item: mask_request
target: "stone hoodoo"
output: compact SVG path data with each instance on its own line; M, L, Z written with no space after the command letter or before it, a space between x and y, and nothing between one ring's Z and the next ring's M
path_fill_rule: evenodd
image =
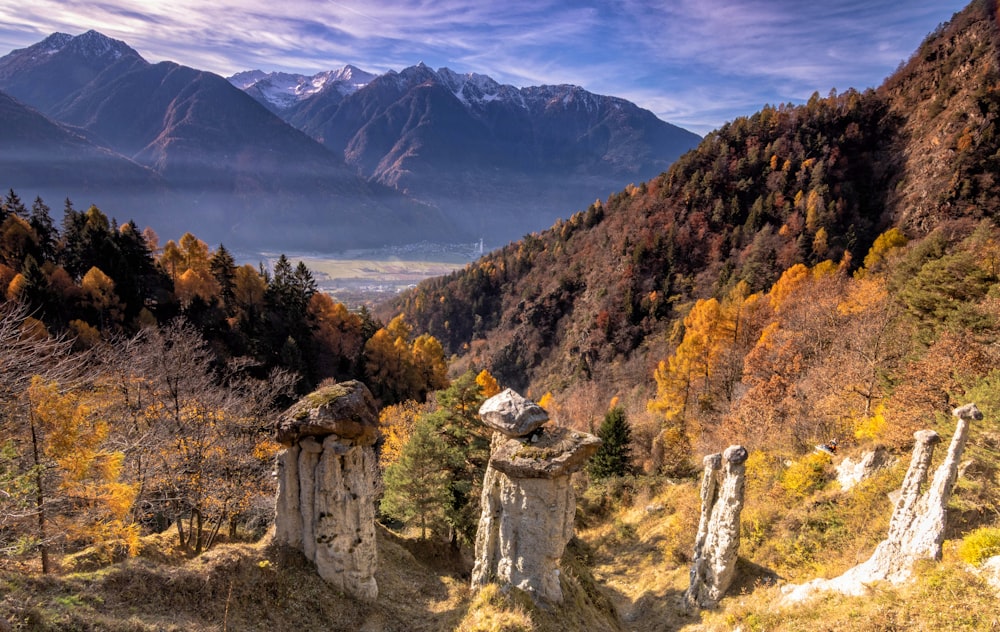
M538 600L554 603L563 601L559 578L559 563L566 545L574 534L575 494L571 481L571 474L580 469L600 445L600 439L592 435L559 427L543 426L549 417L542 408L508 389L484 402L479 413L485 425L495 430L492 441L491 455L483 485L481 514L476 541L472 586L474 590L494 581L524 590Z
M706 456L703 461L705 466L701 489L702 508L690 577L690 585L685 594L685 602L692 607L712 607L719 601L731 584L734 575L739 545L740 527L740 516L744 502L745 463L748 456L747 450L743 446L735 445L727 448L723 453Z
M916 432L913 454L890 523L886 539L881 542L867 561L832 579L818 579L806 584L786 587L786 602L804 601L820 590L830 590L852 595L863 595L867 590L866 585L876 581L885 580L898 583L908 579L916 562L925 559L940 559L946 524L946 509L958 475L959 464L967 440L970 421L983 419L983 415L974 404L969 404L952 411L959 420L946 457L937 470L929 486L921 493L921 488L927 481L929 468L935 447L941 440L938 434L930 429Z
M287 410L276 423L275 437L286 447L277 457L278 490L275 523L275 541L299 549L316 565L319 575L330 584L360 599L374 600L378 593L374 575L377 556L375 538L374 483L377 461L373 446L379 437L377 407L373 397L363 383L350 381L321 388L306 396Z

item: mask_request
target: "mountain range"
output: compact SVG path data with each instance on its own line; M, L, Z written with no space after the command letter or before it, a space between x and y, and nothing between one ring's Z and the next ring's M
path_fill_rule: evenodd
M519 88L498 83L486 75L456 73L448 68L432 69L423 64L377 76L351 66L311 76L250 71L229 77L231 82L337 154L369 179L440 207L463 232L505 239L550 226L552 222L627 184L647 179L661 172L700 140L696 135L659 120L652 113L620 98L595 95L572 85Z
M1000 218L1000 82L1000 34L992 2L977 1L929 36L906 63L877 89L811 96L807 104L771 106L722 126L660 176L618 192L544 231L503 247L455 274L427 281L380 309L384 319L402 312L417 331L429 331L472 366L488 368L504 385L536 393L597 390L609 400L621 385L642 383L676 344L681 321L696 301L716 297L720 302L742 282L742 291L765 292L790 266L833 260L852 270L859 268L879 235L892 228L914 241L938 229L955 239L983 220Z
M5 115L5 145L17 150L2 158L8 186L30 199L39 194L51 204L67 197L82 205L96 204L113 216L151 226L170 236L186 231L237 246L324 250L420 241L507 240L540 228L630 181L652 177L699 139L622 100L597 96L571 86L518 89L482 77L417 66L377 76L350 66L311 77L251 71L226 78L169 62L151 64L127 44L91 30L77 37L58 33L0 59L0 87Z

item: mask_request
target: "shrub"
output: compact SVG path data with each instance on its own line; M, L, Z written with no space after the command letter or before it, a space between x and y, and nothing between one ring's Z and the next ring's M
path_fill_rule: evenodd
M799 498L803 498L820 489L827 480L827 467L830 463L830 457L823 453L816 452L805 456L790 465L782 477L781 486L788 494Z
M968 564L977 565L989 558L1000 554L1000 528L990 527L983 527L972 532L963 539L958 550L960 558Z

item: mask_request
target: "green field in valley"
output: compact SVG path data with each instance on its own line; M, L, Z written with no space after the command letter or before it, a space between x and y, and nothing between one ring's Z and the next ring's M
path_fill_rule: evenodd
M445 275L462 268L480 255L481 246L477 244L419 244L411 246L393 247L325 254L319 253L289 254L288 258L295 266L301 260L312 273L320 290L353 309L366 305L370 307L428 278ZM272 269L278 255L267 253L258 255Z

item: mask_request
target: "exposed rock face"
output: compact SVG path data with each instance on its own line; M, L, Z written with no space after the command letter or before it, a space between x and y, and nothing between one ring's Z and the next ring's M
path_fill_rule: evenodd
M921 494L921 487L926 483L935 445L942 440L933 430L922 430L915 433L915 445L909 468L903 482L886 538L877 547L869 560L832 579L818 579L803 585L785 587L786 602L795 602L807 599L818 591L830 590L852 595L864 595L867 591L867 584L881 580L898 583L909 579L915 562L925 559L940 559L946 521L946 508L956 480L960 461L968 435L969 423L973 420L981 420L984 416L973 403L952 411L959 421L944 462L940 465L927 489Z
M597 450L601 443L600 439L591 434L574 431L561 427L547 427L526 437L505 437L495 432L491 449L490 466L512 478L528 479L535 478L553 479L566 477L580 469Z
M286 411L276 425L276 437L286 448L277 457L278 494L276 504L275 541L297 548L316 565L318 573L330 584L360 599L374 600L378 593L374 575L377 557L375 539L374 480L377 464L373 446L379 435L377 409L369 390L361 382L352 381L322 388L308 395Z
M527 435L543 425L549 418L547 413L541 407L508 388L485 401L482 405L479 412L481 419L485 425L510 437L519 437Z
M1000 595L1000 556L994 556L983 562L977 572L996 590L998 595Z
M501 424L504 429L494 433L490 460L483 484L481 516L477 532L472 587L476 589L494 581L524 590L538 600L554 603L563 601L559 578L559 561L574 531L575 497L571 477L600 446L600 440L592 435L561 428L540 427L535 409L544 413L539 407L509 390L486 401L480 410L481 417L491 416L490 426L496 428ZM498 409L506 409L501 422L496 421ZM522 423L524 419L532 417L536 420Z
M726 449L723 453L706 456L701 492L702 507L691 572L691 583L685 595L685 601L690 606L710 607L716 604L731 584L735 570L739 544L740 516L744 501L745 462L748 454L744 446L734 445Z
M892 466L897 462L884 447L878 446L873 451L865 452L857 462L853 461L850 457L846 457L837 467L837 478L842 490L847 491L859 483L871 477L881 470Z

